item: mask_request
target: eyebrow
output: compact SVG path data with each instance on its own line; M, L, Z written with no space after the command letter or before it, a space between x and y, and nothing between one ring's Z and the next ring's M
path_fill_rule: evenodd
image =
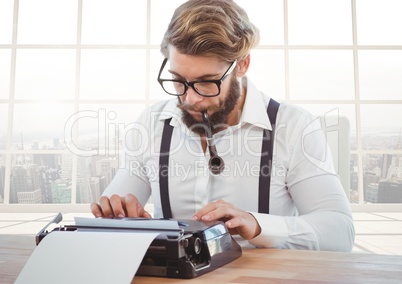
M214 80L211 78L218 77L221 75L218 73L214 74L205 74L199 77L195 78L195 81L204 80ZM168 70L168 72L180 78L185 79L185 77L172 70Z

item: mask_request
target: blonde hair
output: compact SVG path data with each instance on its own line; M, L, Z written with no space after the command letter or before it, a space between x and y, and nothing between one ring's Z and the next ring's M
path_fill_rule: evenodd
M170 44L174 46L180 53L190 55L213 56L217 57L225 61L231 62L244 59L249 53L251 49L259 43L259 30L250 22L246 12L232 0L189 0L176 9L161 44L161 52L167 58L169 57L168 46Z

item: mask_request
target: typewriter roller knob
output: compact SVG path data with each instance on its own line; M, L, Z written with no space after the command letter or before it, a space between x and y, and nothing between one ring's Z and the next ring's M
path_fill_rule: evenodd
M193 238L191 241L190 247L192 247L193 251L196 255L200 254L201 250L201 242L200 238L196 237L197 238Z
M197 237L195 240L194 245L194 250L197 255L201 252L201 242L200 238Z

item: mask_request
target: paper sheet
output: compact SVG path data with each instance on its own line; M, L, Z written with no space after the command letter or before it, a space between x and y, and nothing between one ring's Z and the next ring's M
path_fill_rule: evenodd
M136 228L147 229L170 230L180 230L177 220L148 219L134 218L111 219L109 218L95 218L75 217L75 224L78 226L101 227L118 228Z
M43 284L52 283L64 284L95 283L131 283L134 276L150 244L159 233L147 233L103 232L53 232L45 237L34 251L16 281L15 284L39 283Z

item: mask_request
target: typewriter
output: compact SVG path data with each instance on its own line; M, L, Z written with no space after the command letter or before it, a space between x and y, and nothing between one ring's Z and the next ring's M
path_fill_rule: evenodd
M194 278L216 269L233 261L242 255L242 250L238 243L232 238L223 222L218 221L210 222L204 222L193 220L172 220L177 221L178 227L173 229L160 229L156 227L151 227L141 228L141 222L137 222L139 225L134 228L123 227L119 225L111 227L102 225L89 226L77 225L66 225L57 227L50 231L46 230L48 226L53 223L57 224L63 219L60 212L54 219L37 234L36 239L37 245L49 234L55 231L90 231L95 233L101 231L107 231L156 232L160 233L152 242L147 251L135 275L164 277L171 278ZM141 221L145 219L129 218L115 218L118 219L123 219L128 222ZM153 220L164 221L159 219L146 219ZM125 221L118 224L128 224Z

